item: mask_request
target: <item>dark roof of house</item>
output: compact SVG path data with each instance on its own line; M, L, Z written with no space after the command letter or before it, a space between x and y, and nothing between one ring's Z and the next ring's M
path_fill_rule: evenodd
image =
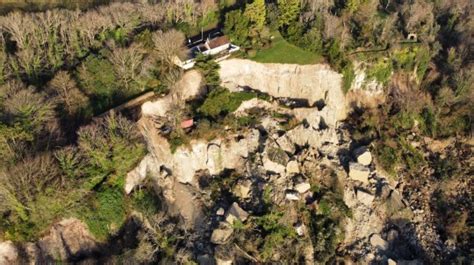
M223 35L223 33L219 30L221 29L214 29L203 32L202 33L189 38L187 38L186 46L189 48L205 43L207 39L212 39Z
M224 35L210 40L209 43L209 47L212 49L223 45L231 43L228 37Z

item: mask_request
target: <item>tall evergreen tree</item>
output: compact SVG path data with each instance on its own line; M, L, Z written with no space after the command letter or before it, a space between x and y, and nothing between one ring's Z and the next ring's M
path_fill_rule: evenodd
M251 35L258 35L262 32L265 25L266 11L265 1L263 0L256 0L252 3L247 5L245 9L244 16L248 18L249 19L251 23L250 28Z
M298 16L300 12L300 0L278 0L277 2L280 13L278 19L279 28L280 27L282 27L290 25L293 21L297 20Z

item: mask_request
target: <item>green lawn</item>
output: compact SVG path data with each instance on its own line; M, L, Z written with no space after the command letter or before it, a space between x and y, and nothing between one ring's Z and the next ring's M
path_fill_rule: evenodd
M259 51L257 53L254 57L251 58L252 60L263 63L277 63L300 64L313 64L318 63L322 61L322 57L319 55L302 49L294 45L289 43L277 32L273 34L274 38L272 41L272 45L270 48Z

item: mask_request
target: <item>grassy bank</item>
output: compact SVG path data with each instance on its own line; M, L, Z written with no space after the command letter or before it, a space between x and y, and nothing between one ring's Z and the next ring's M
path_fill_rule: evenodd
M251 58L252 60L263 63L279 63L302 64L313 64L318 63L322 61L322 57L319 55L302 49L296 46L289 43L281 36L279 32L271 33L274 37L272 41L272 45L270 48L258 51L255 57Z

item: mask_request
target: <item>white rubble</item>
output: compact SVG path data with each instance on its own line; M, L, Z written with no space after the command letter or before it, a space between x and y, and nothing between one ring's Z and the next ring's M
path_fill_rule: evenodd
M387 261L387 265L397 265L397 262L394 260L389 258Z
M251 187L252 183L250 180L245 180L236 184L234 191L235 195L243 199L249 198L250 196Z
M373 247L376 248L383 250L386 250L388 247L388 242L382 238L379 234L373 234L370 238L370 242Z
M286 173L288 176L292 176L300 173L299 165L297 161L293 160L291 161L289 161L286 167Z
M296 201L300 200L300 196L299 196L298 192L294 191L287 191L285 197L287 200L292 201Z
M367 206L371 206L374 200L374 195L372 195L364 191L360 190L358 190L356 196L358 201Z
M296 150L295 145L290 140L286 134L277 139L276 141L279 147L286 152L293 154Z
M248 218L249 214L244 210L235 202L234 202L228 210L226 214L226 218L225 219L229 224L233 224L236 220L243 222Z
M365 184L368 184L369 182L368 178L370 173L370 169L362 164L352 162L350 163L349 164L349 177L354 180L362 182Z
M233 260L231 259L224 260L224 259L219 258L215 258L216 265L231 265L233 264Z
M233 229L229 223L225 222L220 222L218 228L214 229L211 235L211 242L215 244L225 244L231 236L233 232Z
M293 188L301 194L306 193L309 189L310 191L311 185L307 182L301 182L303 183L299 183L294 186L295 187Z
M368 149L367 147L363 146L358 148L354 151L354 154L356 157L358 163L362 165L366 166L370 165L372 161L372 157L371 153Z
M155 166L153 158L150 154L147 154L142 160L137 167L128 173L126 177L125 186L125 190L126 194L128 194L132 191L134 187L140 184L144 181L147 176L148 173L157 174L159 170Z
M306 225L305 227L304 223L300 222L295 226L295 230L298 236L304 236L306 232Z
M18 256L18 251L12 241L7 241L3 242L0 242L0 264L14 264L17 262Z
M263 167L264 167L266 171L272 172L280 174L284 174L286 170L286 167L283 165L275 162L271 160L266 156L264 156L263 159Z

